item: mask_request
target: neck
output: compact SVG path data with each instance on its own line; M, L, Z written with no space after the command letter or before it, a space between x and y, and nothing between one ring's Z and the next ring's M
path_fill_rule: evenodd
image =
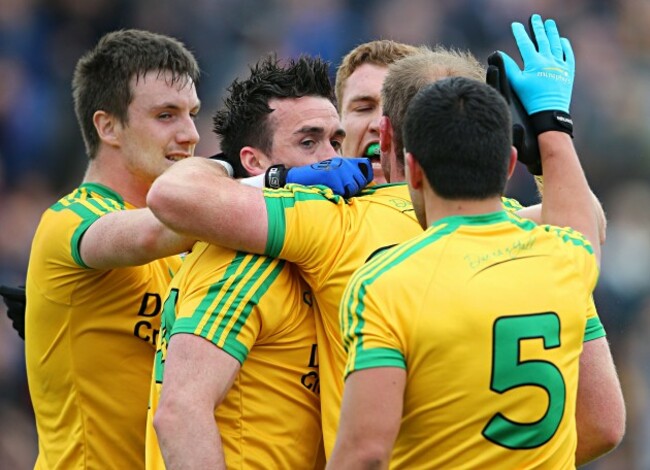
M146 207L146 195L152 183L143 180L126 169L121 158L116 158L110 162L98 155L96 158L90 161L83 179L83 183L98 183L111 189L122 196L125 201L138 208Z
M452 216L464 216L486 214L503 210L501 197L493 197L481 200L471 200L457 199L451 200L442 198L432 193L426 200L426 220L428 226L440 219Z

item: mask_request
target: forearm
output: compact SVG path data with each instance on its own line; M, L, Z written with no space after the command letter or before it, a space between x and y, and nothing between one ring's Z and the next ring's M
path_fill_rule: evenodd
M154 423L161 451L168 470L201 468L220 469L226 468L221 439L217 425L212 412L200 412L199 407L189 406L174 412L163 409L158 410L154 419Z
M81 240L80 249L82 259L88 266L98 269L110 269L120 267L143 265L152 261L189 250L195 242L193 238L177 234L164 225L147 209L136 209L116 212L103 216L89 227Z
M177 232L211 243L233 249L262 254L266 246L268 222L264 195L261 189L243 185L228 176L222 166L204 158L190 158L176 163L156 179L147 196L147 205L160 221Z
M198 232L196 217L202 216L196 209L197 204L208 199L214 204L219 205L215 199L214 188L230 180L226 170L220 165L205 159L191 158L177 163L156 179L149 191L147 197L147 204L157 218L170 228L179 232L188 234Z
M594 209L594 199L581 166L570 136L562 132L556 131L543 132L538 137L544 175L544 194L542 206L542 219L544 223L560 226L569 226L583 234L592 244L596 257L600 259L599 225L597 215Z

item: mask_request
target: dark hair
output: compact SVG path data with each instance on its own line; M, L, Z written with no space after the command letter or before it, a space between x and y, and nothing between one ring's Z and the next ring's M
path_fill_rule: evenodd
M133 98L131 83L132 78L137 79L152 71L162 73L171 72L171 83L197 84L200 74L200 69L194 56L182 43L173 38L143 30L130 29L111 32L102 37L94 48L81 57L75 68L72 84L75 111L89 158L93 159L96 155L99 145L99 138L93 123L93 115L99 109L116 116L122 123L128 123L128 108Z
M422 168L433 190L440 196L447 199L482 199L503 194L506 185L511 145L511 121L509 109L503 97L493 88L482 82L462 77L454 77L441 80L425 87L413 98L407 110L403 129L405 150L413 155Z
M305 96L323 97L334 103L332 86L328 75L329 64L319 58L304 56L289 60L283 66L275 55L268 55L251 67L249 77L243 80L235 79L228 88L228 94L221 109L216 112L213 118L213 130L220 137L221 149L225 158L234 168L236 178L249 175L241 164L239 153L244 146L254 147L266 153L270 153L273 142L273 130L270 124L269 115L274 110L269 107L269 101L273 99L298 98Z
M404 162L402 128L407 107L415 94L423 87L440 79L449 77L460 76L483 81L485 76L485 69L474 55L467 51L463 51L436 45L432 51L426 46L419 47L419 52L399 60L390 65L382 89L383 114L390 119L393 129L393 137L397 163L403 168Z

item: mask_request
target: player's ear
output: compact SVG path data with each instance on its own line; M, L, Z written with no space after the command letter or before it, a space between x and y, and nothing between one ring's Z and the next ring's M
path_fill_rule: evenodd
M510 159L508 167L508 179L511 177L515 169L518 157L518 155L516 147L512 146L511 145Z
M379 123L380 137L379 135L381 153L388 154L391 150L393 143L393 129L392 124L390 120L387 116L382 116Z
M115 116L102 110L98 110L93 115L93 123L99 138L103 142L109 145L116 146L120 144L120 132L122 126Z
M258 149L250 146L245 146L240 151L240 160L245 170L252 176L256 176L264 173L267 167L271 165L270 160L265 154Z
M405 152L405 175L408 185L412 188L416 190L420 190L423 186L423 182L424 174L421 167L417 161L414 157L410 152Z

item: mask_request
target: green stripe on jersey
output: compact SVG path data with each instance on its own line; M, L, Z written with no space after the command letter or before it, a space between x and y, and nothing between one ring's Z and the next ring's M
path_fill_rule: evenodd
M347 305L340 311L340 321L344 342L344 347L347 352L350 347L349 335L360 338L355 346L357 350L363 348L363 341L360 334L365 324L363 313L365 309L364 300L368 287L386 272L407 259L415 253L457 230L461 223L445 223L430 227L424 234L381 253L357 271L350 280L343 297L347 301Z
M50 208L56 212L69 210L77 215L82 221L75 230L70 241L70 250L74 261L80 266L84 268L90 268L84 262L81 257L80 250L80 242L83 235L91 224L105 214L119 210L125 209L124 201L121 196L108 188L101 185L90 183L82 185L70 194L62 198Z
M209 287L208 292L194 313L193 318L199 320L196 334L209 340L243 363L247 356L248 350L237 338L250 313L270 287L283 269L285 262L266 257L238 252L224 275L220 280ZM212 307L216 299L219 298L217 305Z
M503 208L508 211L511 212L515 212L519 210L523 209L523 207L520 202L515 199L511 198L503 197L501 199Z
M555 234L559 238L566 243L570 243L576 246L583 247L589 254L593 254L593 248L588 240L580 233L568 227L559 227L546 225L542 227L548 232Z
M338 203L345 200L342 197L335 194L328 188L324 186L304 186L295 184L291 184L276 190L268 189L264 189L264 195L266 204L269 233L267 235L267 241L264 253L272 257L278 257L283 247L286 234L286 224L287 224L285 211L294 207L294 205L311 201Z

